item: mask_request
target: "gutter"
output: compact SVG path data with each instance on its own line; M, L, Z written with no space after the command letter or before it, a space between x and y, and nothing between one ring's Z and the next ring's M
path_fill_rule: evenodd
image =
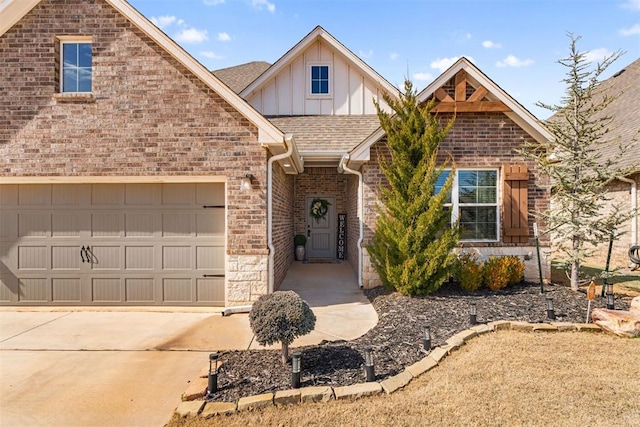
M338 169L350 174L357 175L358 177L358 206L357 213L359 221L359 236L357 244L358 252L358 284L361 289L363 288L362 274L363 266L363 255L362 244L364 237L363 205L363 177L361 172L348 168L347 164L349 160L349 154L344 154L340 161Z
M268 272L268 293L270 294L274 292L274 264L275 248L273 244L273 233L272 229L273 223L273 197L272 193L273 177L273 162L290 157L292 154L294 149L293 134L285 134L284 138L284 142L287 147L287 152L273 156L268 160L267 169L267 209L268 213L267 218L267 243L269 251Z
M638 245L638 229L637 225L638 221L638 217L637 190L637 182L631 179L624 177L620 176L615 178L631 185L631 197L630 201L631 207L633 214L631 221L631 245L629 246L634 246Z

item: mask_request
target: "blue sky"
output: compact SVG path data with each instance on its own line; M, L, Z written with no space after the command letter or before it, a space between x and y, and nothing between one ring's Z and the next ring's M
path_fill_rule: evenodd
M626 52L609 70L607 77L640 57L640 0L325 0L128 0L131 4L160 27L186 50L208 68L214 70L257 60L273 63L319 24L393 84L401 87L406 76L410 77L419 92L460 56L469 58L494 81L539 118L543 119L551 115L548 111L535 106L535 102L557 103L562 94L565 68L556 63L569 53L568 31L582 37L577 47L596 61L606 55L619 50Z

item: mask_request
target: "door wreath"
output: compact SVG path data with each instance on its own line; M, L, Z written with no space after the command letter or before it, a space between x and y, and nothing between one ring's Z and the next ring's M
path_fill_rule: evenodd
M319 223L321 219L325 218L328 212L328 208L331 204L325 199L316 198L312 200L310 210L310 215Z

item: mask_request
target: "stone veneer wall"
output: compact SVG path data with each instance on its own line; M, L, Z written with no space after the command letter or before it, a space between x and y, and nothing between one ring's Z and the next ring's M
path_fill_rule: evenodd
M136 177L207 175L225 177L227 192L227 238L228 302L232 304L247 303L266 290L266 204L265 193L267 153L257 142L257 128L137 28L104 1L68 0L63 2L43 0L20 21L0 38L0 110L9 113L0 115L0 176L83 176ZM55 36L91 36L93 47L93 91L90 96L70 97L59 94L59 44ZM247 192L240 192L240 180L247 173L254 174L253 189ZM247 278L246 289L239 289L243 278Z
M526 280L537 280L538 274L533 234L534 211L541 211L549 207L548 177L541 175L533 162L516 153L525 141L532 141L532 137L502 113L466 113L457 115L455 124L440 146L442 161L450 154L459 168L473 168L502 167L503 165L526 164L529 172L528 190L529 240L526 244L517 244L498 242L485 243L467 242L461 243L461 248L472 248L485 256L514 254L522 257L532 255L531 260L526 261ZM371 147L371 161L363 166L363 172L365 179L365 219L366 227L364 244L368 244L372 239L378 214L376 208L379 203L379 187L387 182L379 167L378 159L383 156L389 157L388 149L384 140ZM363 285L368 288L378 286L381 282L365 250L363 265ZM542 253L548 252L549 239L546 235L541 237ZM547 279L550 275L550 265L545 261L543 265L543 276ZM441 123L446 123L451 115L439 114ZM501 181L498 194L502 193ZM544 224L539 224L540 229L544 230Z

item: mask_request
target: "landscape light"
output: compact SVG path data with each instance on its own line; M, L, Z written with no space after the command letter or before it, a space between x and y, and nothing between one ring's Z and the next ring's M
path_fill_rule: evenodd
M551 297L546 297L546 305L547 317L552 320L556 318L555 316L553 304L553 298Z
M477 322L477 310L476 301L471 300L469 304L469 308L470 322L472 324L476 324Z
M292 388L300 388L301 383L300 379L301 365L301 354L298 350L292 353Z
M208 385L207 394L208 396L217 391L218 361L219 353L211 353L209 356L209 364Z
M429 351L431 348L431 337L430 328L429 326L425 324L424 327L423 347L425 351Z
M606 288L606 303L607 309L614 309L614 301L613 284L611 283L607 283Z
M366 381L371 382L375 381L375 372L373 356L373 351L371 346L367 346L364 350L365 360L365 365Z

